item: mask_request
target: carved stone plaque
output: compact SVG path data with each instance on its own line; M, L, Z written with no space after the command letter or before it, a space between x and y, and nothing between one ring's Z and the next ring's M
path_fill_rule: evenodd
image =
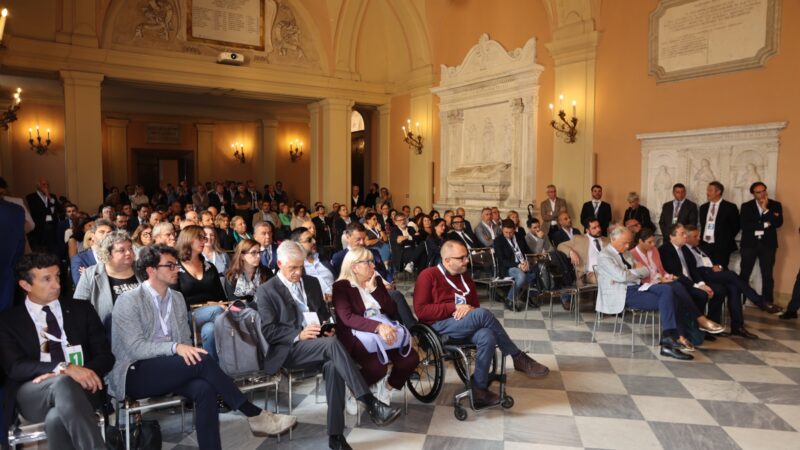
M180 125L178 124L152 123L148 123L146 127L146 142L149 144L181 144Z
M658 82L668 82L754 68L763 66L769 57L777 53L780 22L780 0L662 0L650 16L650 73L654 75Z
M259 50L265 50L265 23L271 24L275 14L274 1L266 3L262 0L189 0L188 39L235 47ZM265 16L267 12L265 6L269 6L270 20L265 22Z

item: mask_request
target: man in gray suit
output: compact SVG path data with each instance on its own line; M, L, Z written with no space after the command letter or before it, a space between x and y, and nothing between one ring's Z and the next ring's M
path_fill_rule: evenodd
M566 201L562 198L557 197L557 191L555 186L551 184L546 187L547 198L541 202L540 211L542 218L542 229L546 235L548 234L551 226L553 227L558 225L558 216L563 212L567 212L567 208Z
M621 312L626 307L652 311L658 310L661 318L662 334L660 354L682 360L692 360L692 356L681 352L678 337L675 300L672 289L666 284L655 283L644 289L641 285L641 280L649 275L649 269L634 261L628 250L633 237L631 231L624 227L616 227L610 234L610 243L599 253L597 268L598 294L597 307L598 311L609 313Z
M330 315L323 300L321 288L317 279L303 274L305 253L301 245L293 241L284 241L277 249L278 274L256 290L257 307L262 320L262 333L269 345L265 368L266 373L275 373L282 367L289 369L300 368L321 368L324 375L328 405L327 425L330 449L351 449L344 437L345 386L349 387L356 398L367 405L367 410L373 422L380 426L387 424L396 418L400 411L378 401L369 390L353 360L331 330L323 335L320 324L329 319Z
M500 233L499 228L495 226L492 220L492 209L487 207L482 209L481 214L481 220L474 230L476 236L483 247L492 247L494 240Z

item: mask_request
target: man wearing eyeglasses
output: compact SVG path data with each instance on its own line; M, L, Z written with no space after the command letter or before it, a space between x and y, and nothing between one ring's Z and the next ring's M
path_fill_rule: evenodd
M272 223L267 221L256 223L254 230L253 239L257 241L261 246L261 255L260 260L262 265L268 268L274 273L277 271L277 244L273 240L273 232L274 228Z
M177 260L178 254L175 249L161 245L154 245L143 249L136 263L136 274L145 281L139 287L120 296L114 306L112 317L112 349L117 360L108 378L109 394L120 400L127 398L138 399L174 393L192 400L195 405L196 428L199 447L205 449L222 449L221 444L217 396L222 397L226 404L244 414L253 435L277 435L294 426L297 417L270 413L257 407L246 399L233 382L203 348L192 347L186 303L181 293L168 287L177 283L180 265Z
M455 215L452 219L451 224L453 229L447 234L447 240L455 240L460 242L465 245L467 249L471 249L475 247L480 247L481 245L477 238L467 227L467 223L463 215Z
M300 244L304 249L306 253L306 258L304 261L304 266L305 274L316 278L319 282L323 293L323 297L326 302L331 302L332 286L335 281L332 268L327 264L321 261L317 249L316 239L311 229L304 227L294 229L291 235L291 240Z
M419 320L430 326L439 334L448 336L453 339L471 342L477 346L477 356L473 377L473 397L478 408L496 404L500 396L488 390L488 375L495 352L495 346L499 346L504 356L511 355L514 363L514 368L533 378L543 377L549 373L549 369L532 359L515 345L499 322L489 310L481 308L477 296L475 283L466 272L469 261L468 249L458 241L450 240L443 244L440 252L442 261L439 265L423 270L418 277L414 291L414 308Z
M745 283L749 283L749 279L757 258L758 259L762 280L762 297L767 305L773 305L773 291L774 287L773 272L776 252L778 247L777 234L777 229L783 225L782 203L768 198L767 186L759 181L752 184L749 189L754 199L742 204L741 209L741 263L740 278Z

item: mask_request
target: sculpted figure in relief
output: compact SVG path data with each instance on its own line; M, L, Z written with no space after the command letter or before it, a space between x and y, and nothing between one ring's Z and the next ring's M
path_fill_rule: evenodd
M688 194L691 197L703 198L707 185L711 182L717 179L710 166L710 160L703 158L700 163L701 166L699 170L695 173L693 181L694 187L693 191Z
M170 40L170 32L176 28L174 22L178 9L175 0L148 0L148 3L142 9L142 14L144 15L145 21L137 25L135 29L135 38L143 38L145 31L155 30L161 39Z
M756 165L752 163L747 163L745 167L737 178L735 185L739 198L739 202L742 202L748 198L750 185L758 181L763 181Z
M661 206L671 198L672 185L673 185L672 177L669 172L667 166L662 165L657 168L658 171L653 180L654 198L653 196L654 204L649 205L650 211L660 211Z

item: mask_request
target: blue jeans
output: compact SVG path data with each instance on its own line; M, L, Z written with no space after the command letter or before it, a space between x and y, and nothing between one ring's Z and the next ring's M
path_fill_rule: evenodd
M369 248L376 250L380 255L383 261L391 261L391 249L388 243L383 242L375 245Z
M514 356L520 352L519 348L512 341L503 327L488 309L478 308L471 311L460 320L450 318L436 322L431 326L437 333L448 336L457 340L468 340L477 346L477 355L473 377L474 387L485 390L488 386L488 375L495 352L495 347L499 345L503 356L510 355Z
M522 290L525 285L534 285L536 281L536 275L532 272L525 272L516 267L511 267L508 272L508 276L512 278L514 282L514 288L509 290L507 298L508 302L513 302L515 296Z
M677 331L675 308L675 300L672 287L665 284L654 284L646 291L638 291L638 285L628 286L626 296L626 307L652 311L659 311L662 329L665 335L669 332L673 332Z
M217 316L224 311L221 306L205 306L194 310L193 314L196 325L200 330L202 346L215 361L218 361L218 357L215 346L214 327L214 322Z

